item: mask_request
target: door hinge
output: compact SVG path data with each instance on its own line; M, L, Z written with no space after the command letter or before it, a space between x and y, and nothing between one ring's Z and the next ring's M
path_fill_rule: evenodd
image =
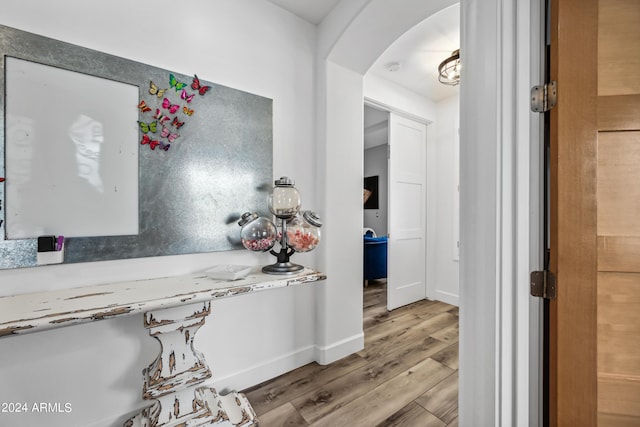
M531 92L531 110L534 112L538 112L542 113L550 110L557 104L557 85L555 81L550 82L545 84L532 87Z
M537 297L552 300L556 300L556 279L554 274L546 269L542 271L535 271L531 272L530 287L531 295Z

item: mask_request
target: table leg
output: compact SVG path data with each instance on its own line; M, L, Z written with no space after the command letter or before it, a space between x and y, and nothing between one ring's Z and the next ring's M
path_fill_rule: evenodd
M259 425L257 418L246 397L242 394L233 392L223 396L218 394L214 388L197 386L213 376L202 354L194 348L193 341L197 330L205 323L205 319L210 313L210 301L205 302L145 312L144 317L144 326L149 330L149 334L160 341L161 352L153 363L143 371L144 382L143 389L143 398L154 403L126 422L123 427L193 427L210 425L244 427Z

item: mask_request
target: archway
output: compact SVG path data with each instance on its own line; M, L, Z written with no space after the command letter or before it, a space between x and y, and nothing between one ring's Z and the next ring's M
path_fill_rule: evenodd
M538 262L538 243L534 237L538 219L530 203L536 203L536 172L529 173L538 161L528 142L538 131L526 105L530 80L532 41L540 38L540 30L531 26L541 15L539 1L524 2L489 0L461 0L462 26L461 51L464 65L461 89L461 218L460 293L461 310L459 419L462 425L495 425L538 424L539 392L537 387L539 304L528 297L528 270ZM327 363L359 349L363 344L361 309L362 268L348 259L361 259L362 249L361 239L362 115L362 77L378 56L401 34L423 19L455 2L442 0L435 2L409 1L362 0L339 5L320 26L318 69L318 202L327 225L323 249L319 254L319 267L328 274L328 279L318 290L318 362Z

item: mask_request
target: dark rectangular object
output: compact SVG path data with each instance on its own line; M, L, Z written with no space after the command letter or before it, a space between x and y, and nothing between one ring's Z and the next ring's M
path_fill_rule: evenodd
M37 240L38 248L38 252L48 252L55 251L56 245L56 237L54 236L39 236Z
M379 176L373 176L369 177L364 177L364 189L371 191L371 195L364 204L364 209L379 209Z

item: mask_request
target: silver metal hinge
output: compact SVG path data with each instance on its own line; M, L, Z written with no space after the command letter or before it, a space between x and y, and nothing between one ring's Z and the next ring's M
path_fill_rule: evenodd
M557 104L557 85L555 81L552 81L546 84L534 86L531 90L531 110L534 112L538 112L542 113L550 110Z
M535 271L531 272L530 287L532 297L533 296L552 300L556 300L556 279L554 274L547 270Z

